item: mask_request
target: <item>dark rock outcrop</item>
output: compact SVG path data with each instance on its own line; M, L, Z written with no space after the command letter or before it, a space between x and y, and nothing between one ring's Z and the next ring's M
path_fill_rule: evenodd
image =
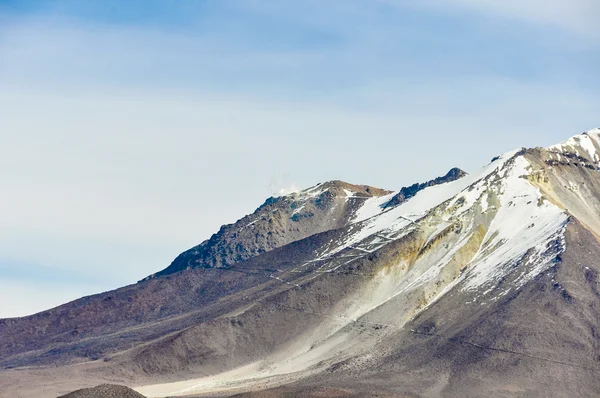
M391 207L396 206L415 196L418 192L428 187L445 183L457 180L467 175L467 173L456 167L449 170L447 174L424 183L416 183L408 187L403 187L384 207Z

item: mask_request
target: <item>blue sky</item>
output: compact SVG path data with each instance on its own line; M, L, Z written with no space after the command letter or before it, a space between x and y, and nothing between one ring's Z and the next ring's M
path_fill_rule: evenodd
M87 294L128 284L164 267L181 251L209 237L219 226L252 211L273 192L289 186L306 187L325 180L340 179L393 189L440 175L455 165L473 171L499 153L521 146L546 146L599 125L600 3L594 0L559 1L555 0L426 0L234 1L0 0L0 178L3 184L0 206L0 294L15 298L13 306L0 306L0 316L24 315Z

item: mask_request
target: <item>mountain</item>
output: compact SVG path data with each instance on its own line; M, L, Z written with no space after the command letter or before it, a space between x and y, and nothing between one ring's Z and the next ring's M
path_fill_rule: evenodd
M295 194L269 199L252 214L224 227L210 239L178 256L168 268L131 286L88 297L27 317L0 320L0 396L53 396L104 383L130 385L145 396L208 395L272 396L579 397L600 396L600 279L600 129L595 129L548 148L520 149L503 154L472 175L453 168L447 175L393 192L335 181L318 185Z

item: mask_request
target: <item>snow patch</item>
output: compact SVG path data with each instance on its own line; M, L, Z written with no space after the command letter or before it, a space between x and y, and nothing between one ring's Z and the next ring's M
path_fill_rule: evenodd
M541 192L521 176L527 173L528 162L522 157L518 157L503 184L504 194L499 198L501 203L496 215L492 222L484 239L484 243L472 261L470 269L466 276L466 289L476 289L485 284L496 281L507 274L507 265L521 258L533 248L532 258L537 257L537 267L523 279L523 283L527 282L532 277L544 271L550 259L543 258L542 254L545 250L549 242L557 238L557 233L563 230L568 217L561 209L547 201L538 204Z

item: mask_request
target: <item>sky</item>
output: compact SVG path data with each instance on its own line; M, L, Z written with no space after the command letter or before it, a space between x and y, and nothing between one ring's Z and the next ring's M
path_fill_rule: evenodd
M600 125L600 29L600 3L596 0L307 0L128 0L0 0L0 317L24 316L87 295L127 285L166 267L181 252L210 237L222 224L234 222L280 191L334 179L395 190L442 175L454 166L473 172L499 154L520 147L548 146Z

